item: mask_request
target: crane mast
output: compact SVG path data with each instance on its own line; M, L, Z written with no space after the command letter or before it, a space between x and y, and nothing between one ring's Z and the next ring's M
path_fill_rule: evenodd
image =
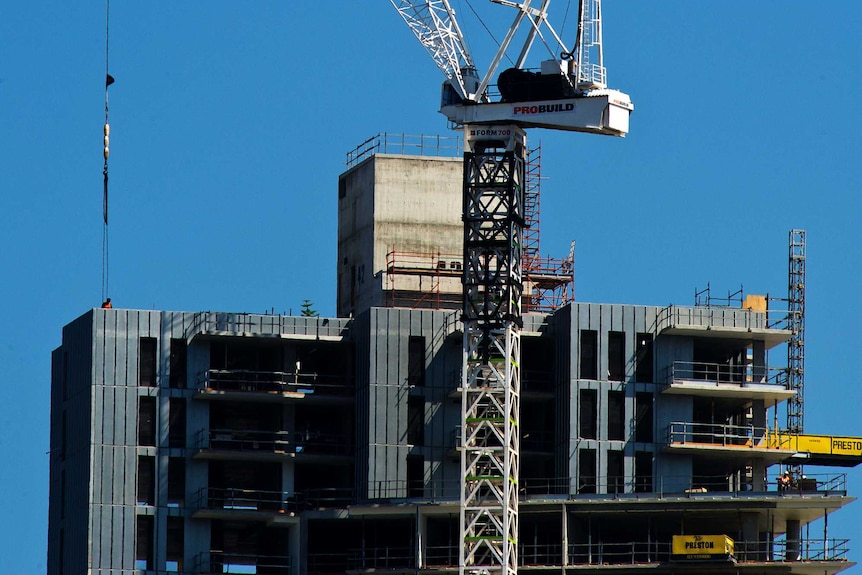
M515 18L483 75L479 74L448 0L389 0L444 75L440 110L464 135L463 217L464 225L463 330L461 402L459 541L459 574L517 574L520 381L520 338L522 325L522 257L524 224L525 128L536 127L623 137L628 131L632 102L627 94L607 88L601 43L601 0L579 1L577 37L569 48L547 21L550 0L489 0L495 4L516 9ZM524 67L531 50L538 42L548 51L537 73ZM499 73L496 84L498 94L492 94L492 80L502 62L508 58L515 66ZM524 40L514 60L507 55L516 38Z

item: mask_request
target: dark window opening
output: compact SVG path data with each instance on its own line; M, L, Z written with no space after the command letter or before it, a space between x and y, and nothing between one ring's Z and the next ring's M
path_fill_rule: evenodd
M66 459L67 453L67 415L65 410L63 410L61 416L61 441L59 457L61 461Z
M579 395L579 437L583 439L596 439L597 435L597 390L581 389Z
M623 381L625 378L625 332L620 332L612 331L608 333L608 379L611 381Z
M597 492L596 485L596 449L580 449L578 452L578 493L583 494L593 494Z
M621 391L608 391L608 403L607 426L608 440L616 440L620 441L625 439L625 393Z
M579 375L580 379L585 379L594 380L598 379L598 358L597 351L598 335L596 330L581 330L580 335L580 368Z
M138 386L152 387L156 386L157 342L156 338L145 337L141 337L139 343L139 370L138 375L139 379Z
M64 401L68 399L68 353L64 351L62 355L62 378L61 382L62 390L62 398Z
M61 469L60 488L60 508L59 512L61 520L65 516L66 498L66 474L65 469Z
M167 505L170 507L183 507L185 500L185 459L178 457L170 457L168 461Z
M338 182L338 198L343 200L346 196L347 190L346 180L342 178Z
M170 351L169 384L171 388L186 388L187 373L186 369L187 363L187 344L185 339L172 338L170 341Z
M154 516L137 515L136 518L136 538L135 561L135 569L141 569L146 570L154 568L154 535L153 531L154 525Z
M410 336L408 342L408 385L415 386L425 386L425 338L420 336Z
M424 456L420 455L407 455L407 497L422 497L424 494L424 469L425 465Z
M168 443L169 447L181 448L186 447L186 400L183 398L177 398L171 397L169 403L169 408Z
M606 470L607 484L607 493L623 493L625 490L624 461L623 451L609 450L607 453Z
M649 333L638 333L636 343L637 347L636 360L636 381L641 382L650 383L654 381L653 362L653 335Z
M183 570L184 536L184 518L177 516L168 516L166 529L167 533L166 554L166 570L170 572L178 572Z
M635 452L635 492L646 493L653 491L653 457L651 452Z
M143 396L139 398L138 427L138 444L142 446L156 446L156 397Z
M156 479L155 470L155 458L151 456L138 456L138 465L136 495L136 505L155 505L155 483Z
M352 265L350 269L351 278L350 285L350 293L349 302L351 308L355 308L356 304L357 273L356 266Z
M653 397L652 393L646 392L640 392L635 394L635 441L643 443L653 443Z
M425 402L424 397L418 396L409 396L408 401L407 443L413 445L424 445L425 413Z

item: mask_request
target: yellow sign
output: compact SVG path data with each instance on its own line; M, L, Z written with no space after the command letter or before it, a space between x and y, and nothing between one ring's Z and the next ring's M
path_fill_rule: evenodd
M827 454L858 457L862 456L862 438L858 437L848 437L805 435L799 435L797 438L796 451L817 454Z
M727 560L733 557L734 551L734 541L725 535L675 535L672 539L672 557L677 560Z

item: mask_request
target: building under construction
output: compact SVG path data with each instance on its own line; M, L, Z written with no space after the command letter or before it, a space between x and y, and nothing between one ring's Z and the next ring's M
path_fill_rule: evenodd
M338 318L93 308L66 326L52 362L50 495L48 575L215 574L449 573L458 571L461 422L463 224L461 151L456 140L380 136L348 153L348 168L338 179ZM739 293L720 300L700 291L693 306L656 306L574 302L574 251L559 259L540 256L538 238L540 152L534 149L528 160L524 269L524 324L521 334L518 569L539 573L708 573L830 575L849 568L847 540L827 531L827 516L853 501L840 466L857 464L862 450L853 439L802 435L804 354L804 231L791 232L788 294L780 300Z

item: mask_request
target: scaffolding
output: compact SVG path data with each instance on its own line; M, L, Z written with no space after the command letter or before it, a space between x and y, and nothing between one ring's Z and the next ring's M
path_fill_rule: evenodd
M572 244L568 258L541 257L540 252L540 200L541 178L541 143L535 148L528 151L525 158L524 197L523 267L524 282L523 303L524 312L551 313L574 300L574 241Z
M418 252L397 250L393 248L386 255L386 277L387 285L386 304L390 307L403 307L432 309L459 308L461 304L461 288L460 281L463 271L462 255L444 254L440 252ZM442 286L445 277L454 279L451 286Z

